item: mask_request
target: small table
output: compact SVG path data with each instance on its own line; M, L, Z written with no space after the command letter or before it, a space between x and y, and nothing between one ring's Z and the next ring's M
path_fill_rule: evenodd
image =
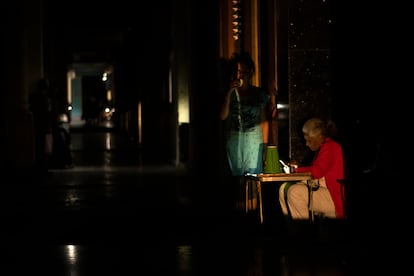
M263 210L262 195L262 191L261 187L262 183L275 182L279 182L302 181L307 181L313 179L310 172L304 173L272 173L252 174L248 174L250 173L245 174L246 180L251 180L256 182L258 195L260 221L263 225ZM245 184L248 185L248 183Z

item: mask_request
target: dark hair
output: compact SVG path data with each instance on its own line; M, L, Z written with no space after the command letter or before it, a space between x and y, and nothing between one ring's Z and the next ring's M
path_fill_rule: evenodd
M336 125L334 121L330 120L329 119L326 123L326 136L332 138L333 138L338 134L338 130Z
M253 74L255 71L255 64L251 56L248 52L244 51L239 53L234 53L231 58L231 60L237 71L237 65L238 63L246 65L251 71Z

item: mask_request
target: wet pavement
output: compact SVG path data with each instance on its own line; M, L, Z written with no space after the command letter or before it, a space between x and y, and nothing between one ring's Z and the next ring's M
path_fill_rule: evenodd
M16 172L14 180L19 184L3 190L1 235L2 239L2 270L9 271L5 275L28 275L36 272L41 275L178 275L182 276L209 275L358 275L368 247L352 234L353 229L347 221L335 222L321 222L316 226L307 227L300 234L287 233L281 218L276 215L263 225L259 224L257 212L247 214L238 212L227 206L225 202L213 197L218 193L210 189L200 189L194 187L211 187L212 179L202 179L192 176L183 168L178 168L168 164L145 164L140 153L139 147L122 133L102 130L72 131L72 149L75 167L68 169L50 169L47 175L41 176ZM273 215L268 208L267 215Z

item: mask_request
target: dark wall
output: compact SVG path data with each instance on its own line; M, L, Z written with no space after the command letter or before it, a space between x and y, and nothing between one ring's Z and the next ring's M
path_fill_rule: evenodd
M219 58L218 39L219 35L218 30L218 1L203 2L191 3L193 12L191 16L192 28L191 27L190 48L191 61L190 70L190 94L191 112L190 110L192 139L191 140L194 159L192 165L196 172L200 170L204 172L208 170L213 174L219 170L218 163L220 152L219 137L220 133L219 131L220 121L218 116L219 98L219 81L217 72L219 68Z
M303 142L302 132L301 131L304 121L311 117L331 118L332 109L332 97L335 92L332 87L334 75L333 68L333 58L335 54L331 41L332 37L332 27L330 22L335 22L332 13L332 8L329 1L315 3L307 1L289 1L288 12L289 16L288 21L292 23L288 25L288 53L289 61L288 65L289 69L288 75L289 87L290 123L291 159L300 161L304 159L307 149Z
M304 121L312 115L334 120L338 127L339 132L336 138L342 144L345 157L345 167L350 212L353 217L362 221L371 221L382 216L379 212L375 211L384 199L384 184L389 182L397 160L395 154L397 150L396 144L404 144L393 134L396 129L396 120L402 118L399 97L401 93L396 84L390 82L395 66L388 61L393 48L388 46L398 40L392 40L389 33L384 33L384 26L390 22L374 15L369 17L371 8L361 4L339 1L312 2L296 1L289 1L289 20L292 24L289 28L289 90L290 94L292 158L301 159L306 151L301 134L301 128Z

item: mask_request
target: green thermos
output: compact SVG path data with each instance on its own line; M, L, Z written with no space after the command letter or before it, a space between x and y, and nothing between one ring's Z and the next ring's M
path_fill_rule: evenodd
M278 148L276 145L268 145L266 149L265 164L264 169L264 173L281 173L279 159Z

